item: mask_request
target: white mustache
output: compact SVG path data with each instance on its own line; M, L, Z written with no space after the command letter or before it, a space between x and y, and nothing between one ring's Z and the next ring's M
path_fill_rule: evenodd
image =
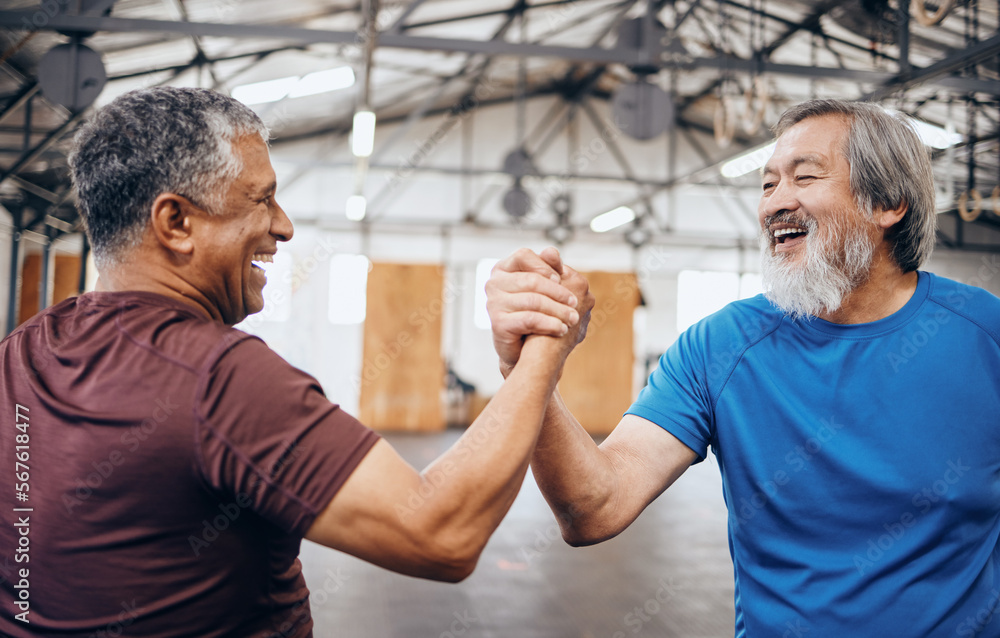
M875 254L876 242L865 232L864 221L850 223L848 214L832 214L820 233L819 225L813 217L786 219L790 214L766 220L760 235L762 254L762 275L766 296L772 304L794 319L813 317L838 310L848 295L866 280ZM804 247L805 253L797 260L787 255L774 253L774 237L768 230L771 223L789 221L803 225L809 230Z

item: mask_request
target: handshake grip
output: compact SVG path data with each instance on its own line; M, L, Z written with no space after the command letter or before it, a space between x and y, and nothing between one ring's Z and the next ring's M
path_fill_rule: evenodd
M579 318L575 326L568 326L568 335L575 335L574 347L585 339L591 317L591 313L597 301L590 291L587 279L581 274L567 266L564 266L564 274L560 283L571 290L577 299L576 311Z
M486 286L487 306L492 326L494 346L500 359L501 372L506 376L516 363L526 338L532 335L541 335L555 338L564 347L563 358L585 338L595 300L589 289L589 284L584 276L562 263L558 253L553 247L538 254L523 248L496 265Z

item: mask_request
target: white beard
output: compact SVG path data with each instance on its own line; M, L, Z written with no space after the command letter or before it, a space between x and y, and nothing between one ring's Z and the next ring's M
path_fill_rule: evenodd
M847 223L845 213L833 215L839 222L827 222L822 236L813 217L783 216L782 221L793 221L808 229L801 263L794 263L788 254L773 252L773 238L766 224L760 235L762 254L762 278L766 298L775 306L793 319L816 316L838 310L848 295L867 279L876 249L876 244L866 232L865 223Z

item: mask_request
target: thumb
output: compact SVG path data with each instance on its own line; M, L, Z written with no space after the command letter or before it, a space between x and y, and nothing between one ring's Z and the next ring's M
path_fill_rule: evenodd
M559 250L554 247L547 247L539 253L540 258L555 270L558 274L565 274L563 268L564 268Z

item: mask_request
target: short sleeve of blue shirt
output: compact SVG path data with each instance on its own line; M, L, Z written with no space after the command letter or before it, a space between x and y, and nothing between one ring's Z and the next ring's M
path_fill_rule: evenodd
M653 422L666 430L697 454L703 461L712 438L711 400L707 386L703 354L689 335L689 330L663 355L637 399L627 412Z
M746 349L766 334L775 329L780 322L780 318L763 296L737 304L732 304L686 330L662 356L637 399L626 412L653 422L674 436L699 456L699 462L704 459L715 438L714 402L721 388Z

